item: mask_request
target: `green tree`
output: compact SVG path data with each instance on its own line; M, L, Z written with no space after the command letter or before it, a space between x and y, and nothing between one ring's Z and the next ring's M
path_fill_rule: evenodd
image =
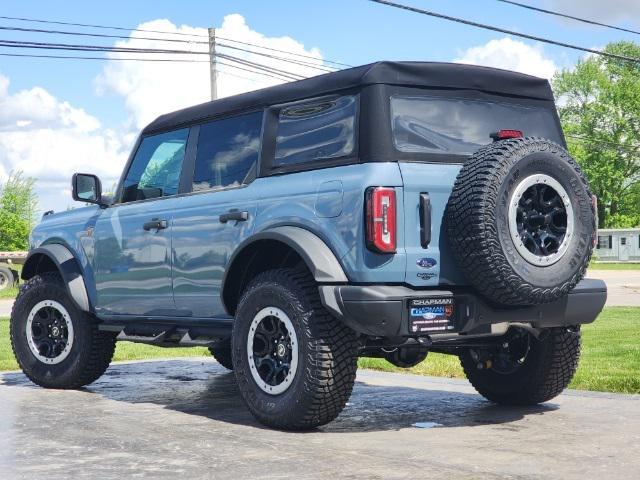
M9 251L24 250L28 249L28 235L35 222L35 218L38 208L38 203L34 188L35 179L23 176L22 172L18 171L10 174L4 185L0 186L0 250Z
M597 56L593 56L578 62L575 68L562 70L553 79L553 88L558 101L560 117L571 152L583 169L589 180L592 190L598 197L599 227L624 227L640 225L640 206L637 193L640 177L640 64ZM609 43L604 50L608 52L640 59L640 45L625 41Z

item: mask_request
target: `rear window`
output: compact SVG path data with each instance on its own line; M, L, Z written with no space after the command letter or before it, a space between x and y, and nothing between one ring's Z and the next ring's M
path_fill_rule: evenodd
M525 136L540 136L560 143L562 142L554 112L548 109L517 104L455 98L442 98L422 96L392 96L391 101L392 128L395 147L402 152L417 153L431 153L469 155L482 146L492 142L491 134L503 129L521 130Z
M355 130L357 106L357 96L343 96L338 98L321 99L285 107L279 111L274 167L300 164L322 159L332 159L352 155L355 147Z

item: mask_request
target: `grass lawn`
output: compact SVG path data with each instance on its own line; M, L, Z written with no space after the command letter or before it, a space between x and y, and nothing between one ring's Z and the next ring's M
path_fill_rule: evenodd
M603 263L591 262L589 265L589 269L594 270L640 270L640 263Z
M605 309L596 322L583 327L583 350L579 368L570 388L640 394L640 308L632 307L610 307ZM119 341L114 360L126 360L210 355L205 348L182 348L168 349ZM421 364L409 370L410 373L439 376L464 378L457 357L439 354L429 354L428 358ZM0 370L10 370L17 369L8 337L8 319L0 319ZM397 368L382 359L360 359L360 367L403 372L407 370Z

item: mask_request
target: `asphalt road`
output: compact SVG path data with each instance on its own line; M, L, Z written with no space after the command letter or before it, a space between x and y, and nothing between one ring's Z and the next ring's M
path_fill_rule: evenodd
M0 468L2 478L83 478L118 479L139 476L150 478L297 479L335 478L368 479L436 478L475 479L513 478L522 479L556 478L571 479L636 478L640 469L640 396L632 396L568 391L550 403L533 408L497 407L482 399L465 381L366 371L359 372L353 396L343 414L331 424L308 433L289 433L265 429L255 422L240 399L232 374L211 360L178 360L113 364L104 377L83 391L44 390L29 383L21 373L6 373L0 376Z

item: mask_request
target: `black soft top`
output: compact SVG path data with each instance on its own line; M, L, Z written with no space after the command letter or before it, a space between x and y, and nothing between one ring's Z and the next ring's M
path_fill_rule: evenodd
M417 87L463 89L468 89L513 96L553 101L553 95L548 80L510 71L486 67L448 63L424 62L398 62L382 61L370 64L329 73L289 83L283 84L200 104L160 116L143 130L143 134L161 131L203 121L209 118L229 113L252 109L314 97L354 88L377 84Z

